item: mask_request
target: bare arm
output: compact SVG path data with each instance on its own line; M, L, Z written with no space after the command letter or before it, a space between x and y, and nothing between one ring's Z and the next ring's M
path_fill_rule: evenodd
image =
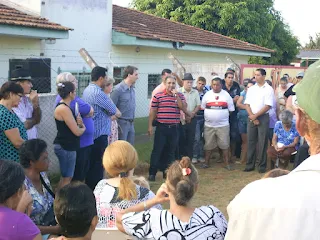
M289 148L297 146L297 145L299 141L299 137L295 137L293 143L286 146L285 147L285 148Z
M92 117L94 113L94 111L93 107L90 107L90 111L89 114L85 117Z
M237 101L236 106L241 109L244 110L246 110L246 105L242 103L243 99L243 96L240 96Z
M116 215L116 225L119 230L124 233L126 233L123 227L122 220L123 215L127 213L134 212L141 212L148 209L155 205L159 204L156 200L156 198L152 198L152 199L147 200L124 210ZM146 205L146 209L145 208Z
M255 118L257 118L264 114L271 109L271 106L265 105L259 112L255 114Z
M183 82L179 76L175 73L172 73L172 74L176 79L177 83L181 88L183 86Z
M293 113L294 114L295 114L295 110L293 105L292 102L292 96L289 96L286 102L286 109Z
M21 137L20 134L19 129L17 128L12 128L14 129L9 129L5 131L4 132L6 136L14 146L17 149L21 148L20 147L24 141Z
M122 114L118 108L116 108L116 112L115 116L118 118L121 117Z
M192 117L192 113L187 110L187 104L186 102L181 100L180 96L177 93L176 95L177 103L180 110L184 112L188 117Z
M33 105L33 109L32 116L31 118L25 120L24 125L27 130L32 128L34 126L40 123L41 119L41 110L39 105Z
M150 111L149 115L148 128L148 134L150 137L153 133L153 128L152 124L153 122L156 118L157 112L157 108L151 108Z
M200 109L201 108L199 104L197 107L196 105L196 107L192 112L193 117L195 114L196 116L196 114Z
M251 115L254 115L249 104L246 104L246 109L248 113L249 117Z
M124 214L131 212L141 212L145 210L149 209L154 206L158 204L161 204L169 201L169 198L167 193L167 189L165 184L162 184L157 193L155 197L128 208L117 214L116 219L116 225L119 230L125 233L122 223L122 218Z
M60 106L56 108L55 115L55 117L58 116L63 120L72 132L73 134L77 136L81 136L84 132L86 129L84 126L80 128L77 123L72 114L71 110L66 107L67 106L60 105Z
M179 95L180 94L176 94L176 98L179 109L183 111L186 110L186 102L184 105L184 103L181 99Z
M61 229L59 225L55 226L43 226L37 225L37 226L40 230L42 235L49 234L53 234L57 235L61 234Z

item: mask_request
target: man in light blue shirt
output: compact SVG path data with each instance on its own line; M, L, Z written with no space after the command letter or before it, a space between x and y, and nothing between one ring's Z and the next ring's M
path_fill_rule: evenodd
M113 102L122 114L121 118L118 119L119 131L119 140L123 140L127 141L133 145L134 145L135 135L134 123L136 104L136 98L134 85L138 78L138 69L133 66L127 66L124 70L124 77L123 75L124 80L120 83L115 86L111 94L111 98Z
M110 135L111 129L111 116L116 115L116 107L109 97L105 94L103 90L107 82L107 74L106 76L107 69L98 66L92 69L91 78L92 82L87 86L83 93L83 100L92 106L94 110L93 120L94 122L94 143L92 151L92 156L90 160L90 165L86 180L87 185L92 189L94 189L96 185L103 177L102 157L105 150L108 145L108 135Z

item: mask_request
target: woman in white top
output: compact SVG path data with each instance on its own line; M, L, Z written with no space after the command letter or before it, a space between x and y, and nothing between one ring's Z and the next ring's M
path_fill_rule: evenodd
M139 239L159 239L164 240L168 239L183 240L210 240L223 240L227 230L227 222L224 216L218 209L211 205L194 208L190 206L190 202L196 191L198 186L198 174L196 169L191 163L189 157L184 157L181 161L177 161L172 164L168 170L166 183L161 186L157 193L155 198L151 199L125 210L117 215L117 226L119 230L127 234L135 237ZM170 210L149 209L150 207L167 201L170 202Z
M119 140L114 142L106 148L103 158L103 165L109 177L110 178L101 180L97 185L94 191L94 195L95 195L99 221L98 226L100 228L115 228L115 220L117 213L122 210L152 198L155 196L153 192L146 188L135 184L131 178L132 176L138 160L138 156L136 151L132 145L128 142ZM159 204L157 207L161 209Z

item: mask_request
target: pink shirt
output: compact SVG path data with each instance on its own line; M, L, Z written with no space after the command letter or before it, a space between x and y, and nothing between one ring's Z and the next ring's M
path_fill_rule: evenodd
M164 91L166 88L164 83L163 82L160 84L153 90L150 102L149 107L151 110L151 106L154 95L158 94L156 93L164 92Z

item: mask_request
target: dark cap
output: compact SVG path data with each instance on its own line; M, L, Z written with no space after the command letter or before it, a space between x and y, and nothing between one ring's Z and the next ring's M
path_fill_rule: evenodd
M231 72L235 73L235 70L233 68L229 67L229 69L228 67L226 73Z
M195 80L192 75L191 73L185 73L182 80L193 80L191 81Z
M10 80L13 81L22 81L26 80L31 81L31 76L30 72L26 69L20 68L16 68L18 69L14 69L11 73L11 77Z

